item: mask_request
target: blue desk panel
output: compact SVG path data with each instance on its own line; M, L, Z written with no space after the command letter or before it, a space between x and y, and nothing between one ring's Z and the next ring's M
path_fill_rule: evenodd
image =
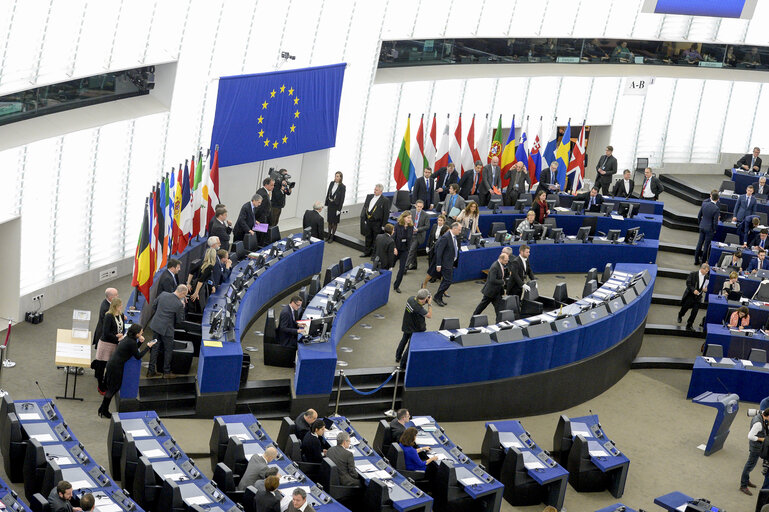
M595 512L616 512L618 508L623 507L624 512L637 512L637 510L629 507L621 503L616 503L614 504L600 509Z
M406 388L414 388L456 385L504 379L542 371L573 363L608 349L623 340L643 322L650 306L656 271L656 265L628 264L616 264L615 271L634 274L647 269L652 279L640 296L614 313L583 326L577 326L570 330L538 338L476 346L463 347L445 337L437 331L414 333L411 339L405 382Z
M717 294L721 292L724 282L728 280L728 276L729 272L711 267L708 289L708 294ZM744 297L752 297L755 293L762 279L759 278L747 274L739 276L740 291Z
M711 267L716 266L719 262L721 257L724 252L734 253L738 247L732 246L721 246L719 242L715 241L711 243L711 250L708 262ZM747 248L739 248L742 252L742 270L747 269L751 261L757 254L757 253Z
M735 192L738 194L744 194L748 185L752 185L753 183L758 181L760 175L742 170L732 169L732 179L735 183Z
M659 506L670 512L675 512L679 510L679 508L689 502L693 501L695 499L678 491L654 498L654 503ZM723 512L723 509L712 505L711 512Z
M716 365L711 365L702 357L697 357L693 368L687 398L693 398L707 391L722 393L736 393L742 401L759 403L767 394L769 387L769 367L757 363L747 366L740 360L726 359L717 360ZM733 364L726 366L716 366L727 364L730 360Z
M751 348L766 350L769 354L769 338L764 334L757 332L751 336L745 334L731 333L730 329L724 326L720 323L707 323L707 332L706 343L721 345L723 349L724 356L732 358L741 358L746 359L749 355Z
M588 427L588 431L591 435L588 436L582 435L588 441L597 441L602 445L610 440L600 425L597 414L585 416L569 418L571 427L576 423L580 423L584 424ZM603 472L609 471L624 465L629 465L630 461L621 451L615 455L610 454L607 456L591 456L591 461ZM600 430L600 434L604 434L599 438L595 437L591 429L597 426Z
M706 318L706 323L713 324L721 324L725 319L729 309L735 309L743 305L737 302L729 302L723 295L708 294L708 304ZM769 307L764 306L762 302L751 301L746 304L749 310L750 322L750 328L757 329L763 328L769 318Z

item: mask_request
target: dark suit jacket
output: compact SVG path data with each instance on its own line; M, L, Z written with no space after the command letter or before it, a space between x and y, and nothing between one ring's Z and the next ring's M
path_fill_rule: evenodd
M502 171L500 166L496 166L496 174L493 184L492 181L492 164L488 164L483 167L482 172L482 181L480 187L481 191L480 192L481 194L485 194L490 192L493 186L496 186L501 192L502 184L501 186Z
M489 271L487 279L482 289L482 294L487 297L494 298L502 297L505 287L505 281L504 270L501 263L497 260L489 267Z
M524 272L524 265L520 255L519 257L514 258L511 267L511 271L508 294L513 295L521 296L525 277L527 277L530 281L535 279L531 266L531 259L529 258L526 263L526 269Z
M92 345L97 345L98 341L100 338L103 328L103 324L104 316L108 310L110 306L110 302L105 298L102 302L100 306L96 326L94 330Z
M417 231L413 235L417 237L417 242L421 245L425 240L429 226L430 228L429 216L424 209L422 211L419 216L419 220L417 223L416 209L412 209L411 211L413 222L414 220L414 226Z
M310 430L310 426L301 413L295 420L295 430L298 441L302 441L304 437Z
M281 500L271 492L259 490L254 497L254 507L257 512L280 512L281 510L280 503L281 505Z
M346 188L343 183L338 184L336 192L332 195L333 181L329 184L325 201L325 206L327 206L327 213L329 220L333 223L338 222L338 213L342 208L345 200ZM333 219L337 219L332 221L332 215L333 213Z
M438 228L438 224L436 221L432 226L427 237L427 249L432 252L440 237L440 235L436 241L435 233ZM432 254L431 257L432 259Z
M323 239L324 227L324 222L322 216L316 210L312 209L310 210L306 210L303 216L303 230L310 226L311 230L311 236L319 239Z
M258 480L264 480L268 466L264 458L260 455L254 454L249 461L245 471L237 487L237 490L244 490L249 486L254 484Z
M419 198L424 202L424 209L432 209L435 205L435 187L432 179L426 179L423 177L419 177L415 182L411 195L411 201L414 205Z
M698 282L700 272L697 269L689 274L686 279L686 288L682 297L682 303L700 302L705 294L701 292L698 296L693 293L697 288L699 281ZM708 276L706 275L703 284L707 285ZM769 259L767 263L769 267Z
M395 247L398 252L398 257L405 252L408 253L411 245L411 241L413 237L413 226L402 226L397 223L393 236Z
M376 257L378 256L380 260L381 269L389 269L393 267L396 257L394 253L395 245L395 241L392 236L385 233L381 233L375 238L374 245L373 256Z
M396 418L390 422L391 440L394 444L395 443L399 442L401 436L404 432L406 427L400 424Z
M733 216L737 218L741 222L746 216L755 214L757 203L757 199L751 195L750 202L748 206L747 195L740 195L736 203Z
M760 246L760 231L753 231L748 242L748 247ZM764 242L763 249L769 250L769 236Z
M124 329L119 332L117 323L115 317L110 314L106 314L104 318L101 340L107 342L117 345L119 341L117 337L118 334L123 334ZM125 316L121 315L123 322L123 326L125 326Z
M742 165L750 166L752 161L753 156L751 152L750 154L746 154L739 160L735 166L740 169ZM757 157L754 166L757 166L760 171L762 161L760 157ZM753 169L748 169L751 170Z
M510 170L505 174L505 179L509 180L506 192L506 196L511 197L515 192L519 195L527 191L531 187L531 183L529 175L527 171L524 171L519 173L515 170ZM519 186L516 188L516 184Z
M54 487L48 495L47 500L50 506L50 512L73 512L73 506L78 506L79 502L73 495L72 501L73 499L76 503L74 504L70 501L66 501L59 497L56 486Z
M703 202L698 214L699 229L715 234L720 217L720 210L717 204L712 202L709 198Z
M297 509L293 506L292 502L289 502L286 512L301 512ZM304 512L315 512L315 509L308 503L304 510Z
M252 203L249 201L242 206L233 231L234 233L234 241L239 241L243 240L245 234L247 234L253 227L255 223L254 209Z
M769 182L765 185L763 191L759 191L759 182L754 182L752 185L754 189L754 195L759 194L765 196L769 195Z
M612 196L617 197L629 198L632 197L634 186L634 181L631 179L629 184L630 188L629 194L625 189L624 182L624 178L617 181L614 185L611 192Z
M554 181L549 168L546 168L541 171L538 184L535 195L541 190L545 190L545 192L550 193L549 185L554 183Z
M449 174L447 172L447 168L443 167L436 172L433 176L435 189L443 188L443 191L439 193L439 198L442 202L448 193L449 184L459 182L459 173L455 170Z
M163 292L157 296L152 306L153 317L150 323L151 328L155 334L171 337L174 335L174 328L183 321L185 316L183 304L175 294L167 292Z
M305 462L322 464L323 454L322 449L329 449L330 447L329 443L322 437L318 437L310 433L309 433L302 438L301 449L302 460Z
M756 255L751 261L747 269L747 272L751 272L754 270L769 270L769 258L765 258L762 264L759 267L759 259Z
M232 271L232 266L228 270L222 263L217 256L217 260L213 267L211 277L212 282L215 287L219 287L222 283L228 280L230 276Z
M390 203L388 199L382 195L379 199L371 212L368 211L371 200L374 196L373 194L369 194L366 199L363 207L361 211L361 232L365 234L364 227L366 225L377 233L381 232L384 226L388 221L389 217Z
M543 223L543 219L547 217L547 203L541 203L534 201L531 206L531 208L535 213L535 223ZM542 215L542 217L539 216Z
M454 248L454 243L453 234L448 230L438 241L435 245L435 267L439 266L446 269L453 269L455 260L458 255ZM459 250L459 243L457 240L457 250Z
M328 449L326 456L334 462L338 469L338 473L341 485L348 486L355 486L361 484L355 466L355 462L353 454L342 446L338 445Z
M654 196L654 200L657 200L660 194L664 192L664 188L660 181L656 176L652 176L650 180L649 185ZM643 184L646 180L645 177L641 184L641 188L639 192L639 198L644 199L642 195L643 193Z
M462 176L459 182L459 188L460 186L459 195L466 199L472 194L473 180L475 170L473 169L465 172ZM478 195L480 194L481 175L476 175L475 178L476 183L476 187L475 194Z
M262 223L267 223L272 225L271 210L272 206L270 198L270 193L263 187L258 189L256 193L262 196L262 202L256 210L256 220Z
M589 211L590 203L590 192L579 194L575 197L575 200L580 201L584 201L585 211ZM595 198L595 205L592 211L600 211L600 206L603 202L603 198L601 194L597 194Z
M457 208L461 212L465 208L466 204L464 199L458 194L454 197L456 197L453 208ZM444 214L448 217L450 213L450 208L449 210L451 200L448 194L444 201L444 204L441 211Z
M223 223L214 217L209 224L208 229L208 237L217 236L221 242L223 248L229 248L230 235L233 229L228 225L226 221Z
M294 311L287 303L281 310L276 334L276 338L279 344L285 346L296 346L297 342L297 335L299 328L299 326L294 317Z
M603 167L605 174L601 175L600 173L597 173L597 178L608 183L611 183L612 177L617 171L617 159L613 156L608 156L604 154L600 157L598 162L596 166L596 172Z
M155 293L157 297L163 292L173 293L176 289L178 285L178 275L175 277L170 271L166 270L160 275Z

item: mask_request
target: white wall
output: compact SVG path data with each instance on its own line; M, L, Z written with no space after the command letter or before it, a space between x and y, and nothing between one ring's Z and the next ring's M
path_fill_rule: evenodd
M22 224L20 216L0 221L0 239L3 243L0 249L0 266L3 270L3 277L0 281L0 317L17 321L24 318L19 316L19 285L20 253L18 249L20 244ZM7 322L0 319L0 329L6 328Z

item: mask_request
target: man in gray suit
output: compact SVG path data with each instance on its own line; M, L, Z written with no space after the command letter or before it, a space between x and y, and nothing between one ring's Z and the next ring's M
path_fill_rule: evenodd
M415 202L415 209L411 209L411 213L414 224L414 231L408 253L407 266L407 270L417 270L416 258L418 246L424 243L429 226L429 218L424 209L424 202L420 199Z
M491 163L484 166L482 171L481 182L479 189L479 199L482 207L488 205L491 192L494 187L501 191L501 169L499 165L499 158L495 156L491 159Z
M326 456L337 466L340 484L344 486L360 486L360 481L355 468L355 463L353 454L349 451L350 443L350 435L346 432L342 431L337 436L337 444L326 451Z
M249 486L255 484L257 480L263 480L267 477L268 464L276 458L277 454L277 449L271 446L266 449L262 455L254 454L251 458L243 475L237 487L237 490L244 490Z
M162 370L164 379L176 377L171 371L171 363L174 345L174 328L184 320L184 311L188 289L186 285L180 284L173 293L165 292L156 297L152 305L153 318L150 323L150 327L160 343L153 345L148 369L147 377L152 378L160 375L157 371L159 354L163 352L163 365Z
M265 475L264 479L257 480L252 486L258 491L266 491L265 484L265 480L270 476L279 476L279 468L275 466L269 466L265 471Z
M288 504L286 512L315 512L315 510L307 501L307 492L300 487L296 487L292 493L291 500Z

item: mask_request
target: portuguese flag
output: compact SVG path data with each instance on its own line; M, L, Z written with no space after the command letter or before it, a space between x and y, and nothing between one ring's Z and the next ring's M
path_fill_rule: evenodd
M409 177L413 171L413 167L410 158L410 114L408 115L406 131L397 158L394 169L394 176L396 183L396 188L398 190L408 183Z

